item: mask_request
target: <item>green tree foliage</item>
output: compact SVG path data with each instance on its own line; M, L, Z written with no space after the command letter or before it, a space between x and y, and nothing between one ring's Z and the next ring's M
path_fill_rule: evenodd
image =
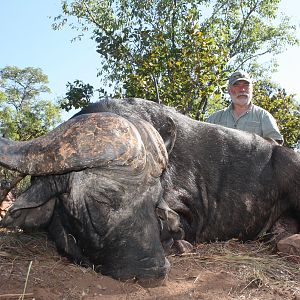
M221 92L219 86L224 83L224 66L228 59L226 51L221 44L216 44L212 35L201 29L198 23L198 17L197 2L193 1L160 0L154 1L109 1L72 1L71 3L63 2L63 9L65 16L77 16L82 25L87 24L93 28L93 37L97 44L97 51L105 61L99 74L104 76L107 83L115 87L113 92L115 96L131 96L145 98L174 106L182 112L187 113L196 118L200 118L201 113L205 110L208 95ZM56 28L63 23L57 22ZM87 91L83 87L83 92ZM70 102L74 106L75 102Z
M290 23L290 18L283 15L279 18L278 7L281 0L248 0L244 1L238 0L215 0L210 2L210 6L212 13L202 25L214 32L215 39L218 40L220 31L227 36L227 49L229 49L229 57L228 66L235 70L241 68L246 69L252 73L263 74L269 69L277 66L271 59L271 64L264 68L259 65L260 58L266 54L274 56L284 51L288 45L295 45L299 43L296 37L296 27ZM222 43L223 37L220 41Z
M43 93L48 93L51 91L47 86L48 80L47 76L43 74L41 70L37 68L26 68L22 69L12 66L8 66L0 70L0 113L1 131L7 138L11 138L15 140L28 140L43 135L55 126L60 120L60 107L51 101L40 98Z
M295 28L289 24L289 19L284 16L280 22L276 18L279 0L274 1L268 0L217 0L213 1L189 0L184 1L168 0L141 1L136 0L71 0L62 2L63 14L55 18L54 28L59 29L74 16L76 21L70 25L76 29L81 29L83 33L88 30L92 30L92 38L97 42L97 50L104 62L99 73L105 78L104 84L114 87L113 94L117 96L130 96L141 97L156 101L160 101L173 106L197 119L202 119L207 107L207 103L210 98L220 97L220 93L229 72L242 66L246 69L259 72L257 61L262 55L270 53L275 54L281 52L286 45L298 43L295 37ZM202 11L206 12L207 18L202 17ZM204 4L210 7L205 9Z
M293 95L288 95L284 89L280 89L275 85L271 83L264 81L260 81L255 84L254 93L254 103L262 107L271 113L277 121L281 134L283 135L285 140L284 145L288 147L294 148L296 145L300 137L300 105L296 101Z
M165 104L175 107L184 114L188 114L192 117L199 119L205 110L208 95L221 93L219 86L224 83L224 75L222 71L226 60L227 54L222 48L215 44L213 38L198 29L192 20L186 20L181 29L181 40L176 39L176 44L171 48L169 44L170 40L166 40L162 32L155 38L151 37L156 44L151 47L142 57L136 58L135 63L128 64L128 68L123 86L126 96L147 98L158 102L161 101ZM206 55L209 51L210 56Z
M60 101L60 107L64 110L69 111L74 107L75 109L82 108L88 105L94 93L94 87L89 84L85 84L80 80L75 80L73 84L69 82L67 83L67 87L68 91L65 98Z
M43 135L54 127L60 120L60 107L49 100L41 98L42 94L51 92L47 86L48 80L47 76L38 68L26 68L22 69L12 66L8 66L0 70L0 118L1 132L6 138L10 138L16 140L28 140ZM0 184L7 182L14 181L19 175L15 172L9 171L0 167ZM18 186L14 193L18 193L28 186L30 178L27 178L17 185Z

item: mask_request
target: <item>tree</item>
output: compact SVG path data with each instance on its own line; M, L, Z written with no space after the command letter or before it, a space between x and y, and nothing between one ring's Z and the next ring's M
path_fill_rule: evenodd
M274 25L279 1L261 0L232 1L218 0L212 1L188 0L184 1L168 0L141 1L137 0L74 0L72 1L62 1L63 14L55 18L54 28L59 29L72 17L76 17L77 22L72 24L73 28L92 31L92 38L97 42L97 50L104 62L100 73L105 79L103 83L114 87L113 94L119 96L137 96L156 101L160 101L173 106L197 119L202 119L207 106L208 101L212 96L221 98L221 91L229 71L244 65L246 69L259 71L256 58L268 53L278 53L288 44L297 44L294 27L290 25L288 19L284 18L282 22ZM205 19L201 14L204 5L210 3L213 13Z
M90 100L94 93L94 87L89 84L85 84L80 80L75 80L73 84L69 82L67 83L67 87L68 91L65 98L60 100L60 107L65 110L68 111L72 109L73 106L75 109L82 108L86 106L90 103Z
M194 24L192 16L189 16L181 26L180 32L177 36L175 46L169 47L169 40L164 37L163 32L158 33L157 37L153 38L153 32L151 37L146 37L152 40L152 46L146 51L144 56L135 58L128 66L123 78L125 95L131 97L140 97L159 102L175 107L184 114L189 114L192 118L200 119L205 109L207 101L207 97L212 94L220 94L220 85L224 84L224 74L222 71L226 61L227 54L222 47L217 46L212 37L199 30L198 26Z
M260 66L260 57L272 54L273 57L284 51L287 45L294 45L299 44L296 34L296 26L290 24L290 18L283 15L279 19L278 6L282 0L248 0L244 1L238 0L216 0L210 2L212 13L202 25L215 32L214 36L218 40L220 29L227 37L227 47L229 50L229 57L228 66L234 70L243 68L249 71L253 74L262 75L269 69L276 69L276 60L271 60L269 65L264 67Z
M213 37L207 32L201 31L197 22L198 12L193 1L180 2L173 0L154 1L150 2L136 1L121 1L112 2L108 1L74 1L69 5L65 1L63 7L64 13L69 16L77 16L82 21L92 25L94 38L97 43L97 51L105 60L100 73L105 76L105 82L115 86L114 96L129 96L141 97L175 106L181 111L199 119L207 101L207 93L220 92L219 85L224 77L222 71L226 60L227 54L223 47L215 43ZM71 99L67 99L69 103L76 105Z
M0 70L0 90L1 94L0 99L0 113L1 131L7 138L11 138L15 140L28 140L43 135L55 126L60 120L60 110L59 106L48 100L40 99L41 94L50 92L50 90L47 86L48 80L47 76L43 74L41 70L37 68L27 68L21 69L12 66L8 66Z
M60 120L60 107L49 100L41 99L41 94L51 92L47 86L48 80L47 76L38 68L26 68L22 69L12 66L8 66L0 70L0 118L1 132L6 138L10 138L16 140L28 140L43 135L54 127ZM20 191L29 185L29 177L18 184L24 176L0 167L0 203L8 192L17 184ZM8 182L12 183L7 185Z

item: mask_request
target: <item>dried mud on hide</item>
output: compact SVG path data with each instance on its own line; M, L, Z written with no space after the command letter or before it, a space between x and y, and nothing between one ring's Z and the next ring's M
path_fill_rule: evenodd
M264 299L273 300L278 299L300 300L300 266L299 261L272 253L271 249L261 242L240 243L234 240L222 243L202 244L195 246L193 253L169 257L171 265L171 271L164 285L153 288L144 288L137 284L121 282L94 272L93 270L74 265L59 255L51 241L43 234L27 234L20 232L9 232L0 228L0 299L32 299L39 300L64 299L68 300L79 299L91 300L100 299L203 299L207 300L240 299Z

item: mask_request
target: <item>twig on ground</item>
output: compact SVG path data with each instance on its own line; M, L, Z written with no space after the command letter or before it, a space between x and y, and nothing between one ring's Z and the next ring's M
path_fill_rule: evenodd
M26 292L28 281L31 268L32 264L32 262L31 260L28 268L28 269L25 283L23 292L19 299L21 300L25 300L24 299Z

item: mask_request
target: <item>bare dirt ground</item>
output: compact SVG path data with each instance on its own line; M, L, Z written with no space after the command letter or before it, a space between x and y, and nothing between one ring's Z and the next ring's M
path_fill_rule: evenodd
M172 267L168 278L162 286L151 288L145 288L133 283L120 282L111 278L96 273L91 269L84 268L70 263L56 252L54 245L42 234L29 235L22 233L11 233L0 229L0 299L33 299L37 300L76 299L92 300L101 299L199 299L211 300L240 299L275 300L279 299L300 300L300 263L294 257L282 257L272 251L270 247L261 242L240 243L234 240L223 243L202 244L195 246L193 253L168 257Z

